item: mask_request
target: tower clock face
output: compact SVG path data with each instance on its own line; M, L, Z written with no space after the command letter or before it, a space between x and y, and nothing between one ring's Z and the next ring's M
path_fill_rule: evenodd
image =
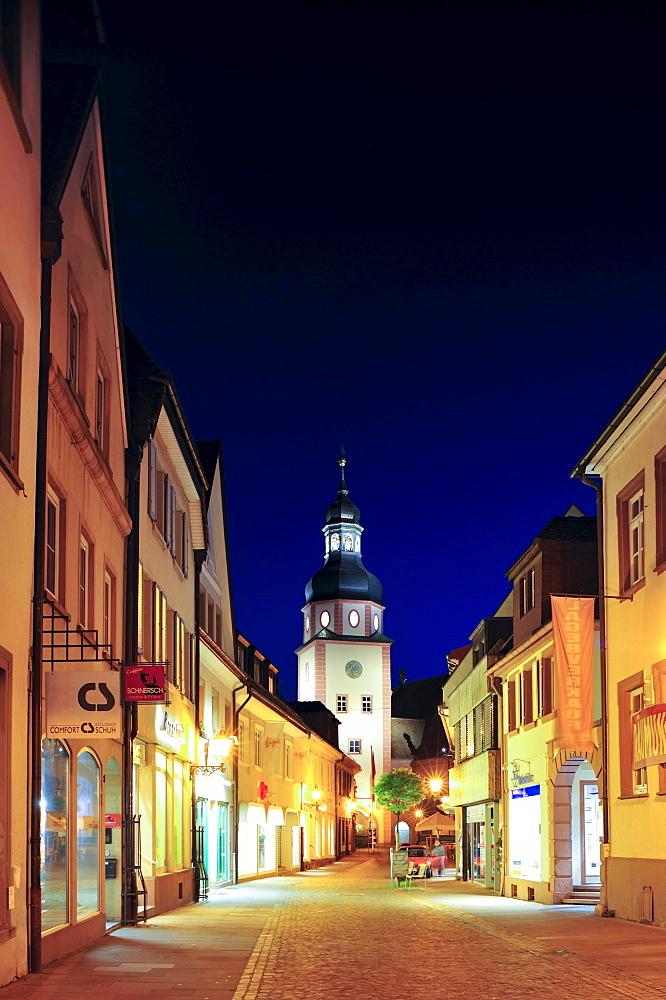
M347 662L345 667L345 671L348 676L353 679L360 677L363 671L363 668L360 662L356 660L351 660Z

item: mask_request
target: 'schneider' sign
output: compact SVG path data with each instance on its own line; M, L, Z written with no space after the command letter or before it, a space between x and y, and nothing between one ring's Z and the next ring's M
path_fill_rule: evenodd
M155 703L162 703L166 702L165 667L164 663L158 662L156 663L126 664L123 669L124 677L124 702Z
M557 740L560 746L579 748L594 746L593 733L594 624L594 598L572 597L551 597L556 688L557 696Z

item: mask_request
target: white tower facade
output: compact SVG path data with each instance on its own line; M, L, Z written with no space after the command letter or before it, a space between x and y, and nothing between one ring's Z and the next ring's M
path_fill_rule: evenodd
M344 474L345 458L340 460L341 480L336 501L327 509L324 529L325 559L323 567L314 574L305 587L306 604L303 608L303 645L298 648L298 701L319 701L326 705L340 721L339 748L360 763L363 770L356 777L359 826L373 826L381 843L390 839L390 814L375 813L372 797L372 786L379 775L391 769L390 734L391 697L390 649L392 641L383 633L384 609L381 582L365 569L361 557L362 528L359 509L349 500Z

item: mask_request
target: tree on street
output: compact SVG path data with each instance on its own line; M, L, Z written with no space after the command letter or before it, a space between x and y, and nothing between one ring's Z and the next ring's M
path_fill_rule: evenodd
M381 775L373 789L377 804L383 808L395 812L397 816L395 830L395 837L396 847L399 846L399 828L400 814L412 808L423 800L427 793L423 779L409 769L398 769Z

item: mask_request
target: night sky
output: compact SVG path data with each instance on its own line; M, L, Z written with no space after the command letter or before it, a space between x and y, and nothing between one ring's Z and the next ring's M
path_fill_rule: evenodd
M411 680L445 671L445 652L464 644L480 620L494 612L508 589L505 572L551 516L564 513L572 502L593 515L594 492L567 475L664 347L665 262L664 13L648 4L613 12L599 5L351 2L229 2L211 6L100 0L107 38L105 46L74 44L75 33L45 17L53 57L101 61L123 315L160 364L173 374L195 438L223 439L236 624L280 669L282 694L292 699L305 582L323 562L323 515L337 493L340 442L345 445L350 496L362 511L364 563L384 584L385 630L394 640L393 665Z

